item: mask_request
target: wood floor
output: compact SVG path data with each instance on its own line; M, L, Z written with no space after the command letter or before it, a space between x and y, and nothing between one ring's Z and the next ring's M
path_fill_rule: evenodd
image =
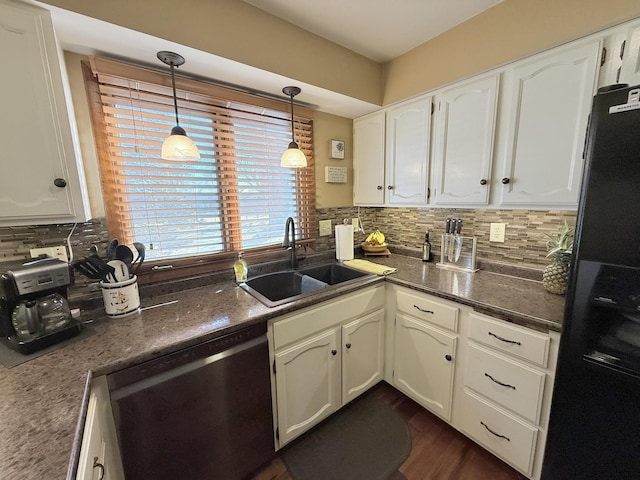
M393 407L405 420L411 433L412 447L410 454L399 470L408 480L527 480L522 475L432 414L383 381L366 394L374 395ZM277 457L251 478L253 480L292 480L282 460Z

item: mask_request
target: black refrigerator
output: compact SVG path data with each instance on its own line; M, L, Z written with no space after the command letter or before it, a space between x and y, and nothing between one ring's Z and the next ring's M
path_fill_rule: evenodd
M600 89L594 98L585 147L585 167L576 226L576 234L565 311L542 476L543 480L600 479L640 479L640 86L614 85Z

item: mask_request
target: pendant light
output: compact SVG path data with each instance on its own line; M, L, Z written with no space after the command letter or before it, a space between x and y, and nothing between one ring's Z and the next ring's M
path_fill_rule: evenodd
M295 142L294 131L293 99L293 98L302 91L299 87L292 86L288 86L283 88L282 92L286 95L290 97L291 105L291 127L292 141L289 143L288 148L283 154L281 158L281 167L298 168L302 168L307 167L307 160L303 152L299 148L298 144Z
M193 142L186 134L185 130L179 126L177 101L174 71L175 67L179 66L185 63L185 59L181 55L167 51L159 51L157 54L158 59L171 67L171 74L176 121L176 126L172 128L170 136L165 139L162 146L161 158L169 160L196 160L200 159L200 155L196 146Z

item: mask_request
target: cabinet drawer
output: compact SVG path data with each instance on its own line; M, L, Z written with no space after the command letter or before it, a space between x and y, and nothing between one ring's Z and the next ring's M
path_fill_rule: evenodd
M318 332L325 330L342 322L384 308L384 285L364 290L332 300L327 301L320 304L281 318L276 319L273 324L273 344L275 350Z
M437 301L425 295L415 294L402 290L398 290L397 295L397 310L408 314L414 317L425 320L431 323L456 332L458 328L458 315L459 309Z
M470 313L470 329L469 338L498 350L541 366L546 368L548 357L550 340L549 336L532 330L475 313Z
M526 424L515 418L494 408L472 393L465 390L463 397L462 421L461 426L462 430L486 448L507 462L527 475L531 474L538 432L536 428Z
M510 359L469 344L466 370L464 380L465 385L486 397L533 422L538 424L544 388L545 373L533 369Z

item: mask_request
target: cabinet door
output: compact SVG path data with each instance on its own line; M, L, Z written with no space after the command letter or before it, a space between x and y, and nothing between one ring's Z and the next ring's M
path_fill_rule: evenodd
M280 446L284 445L338 409L341 405L340 375L341 371L340 328L333 328L275 354L277 409Z
M354 121L354 205L379 206L384 205L384 191L385 131L385 112L381 111Z
M380 381L383 375L384 343L383 345L384 310L380 310L346 324L342 328L342 395L344 405L366 391Z
M640 84L640 23L635 23L629 27L625 43L623 60L622 62L619 81L622 83L627 83L630 85L636 85Z
M436 204L463 204L486 205L489 199L489 182L493 152L499 75L487 78L446 90L436 98L437 110L435 124L435 141L434 150L435 184L434 198Z
M76 480L95 480L101 478L101 472L104 468L104 461L106 449L106 444L104 440L98 411L98 400L96 394L91 393L89 400L79 463Z
M398 313L396 317L394 369L393 380L395 386L426 408L448 421L450 417L455 359L455 352L457 337L446 333L424 322Z
M417 205L426 204L428 196L428 187L430 128L432 97L428 96L406 103L402 104L388 110L386 123L387 201L388 205Z
M502 180L503 185L501 205L509 205L576 207L578 199L583 165L582 156L588 117L595 88L600 48L600 42L596 41L524 64L514 69L513 75L505 166Z
M0 117L0 142L3 146L3 173L0 177L0 226L85 221L88 215L82 171L77 158L63 82L59 55L49 13L45 10L15 3L7 4L0 2L0 42L3 46L0 56L1 63L6 66L0 78L0 100L5 114Z

